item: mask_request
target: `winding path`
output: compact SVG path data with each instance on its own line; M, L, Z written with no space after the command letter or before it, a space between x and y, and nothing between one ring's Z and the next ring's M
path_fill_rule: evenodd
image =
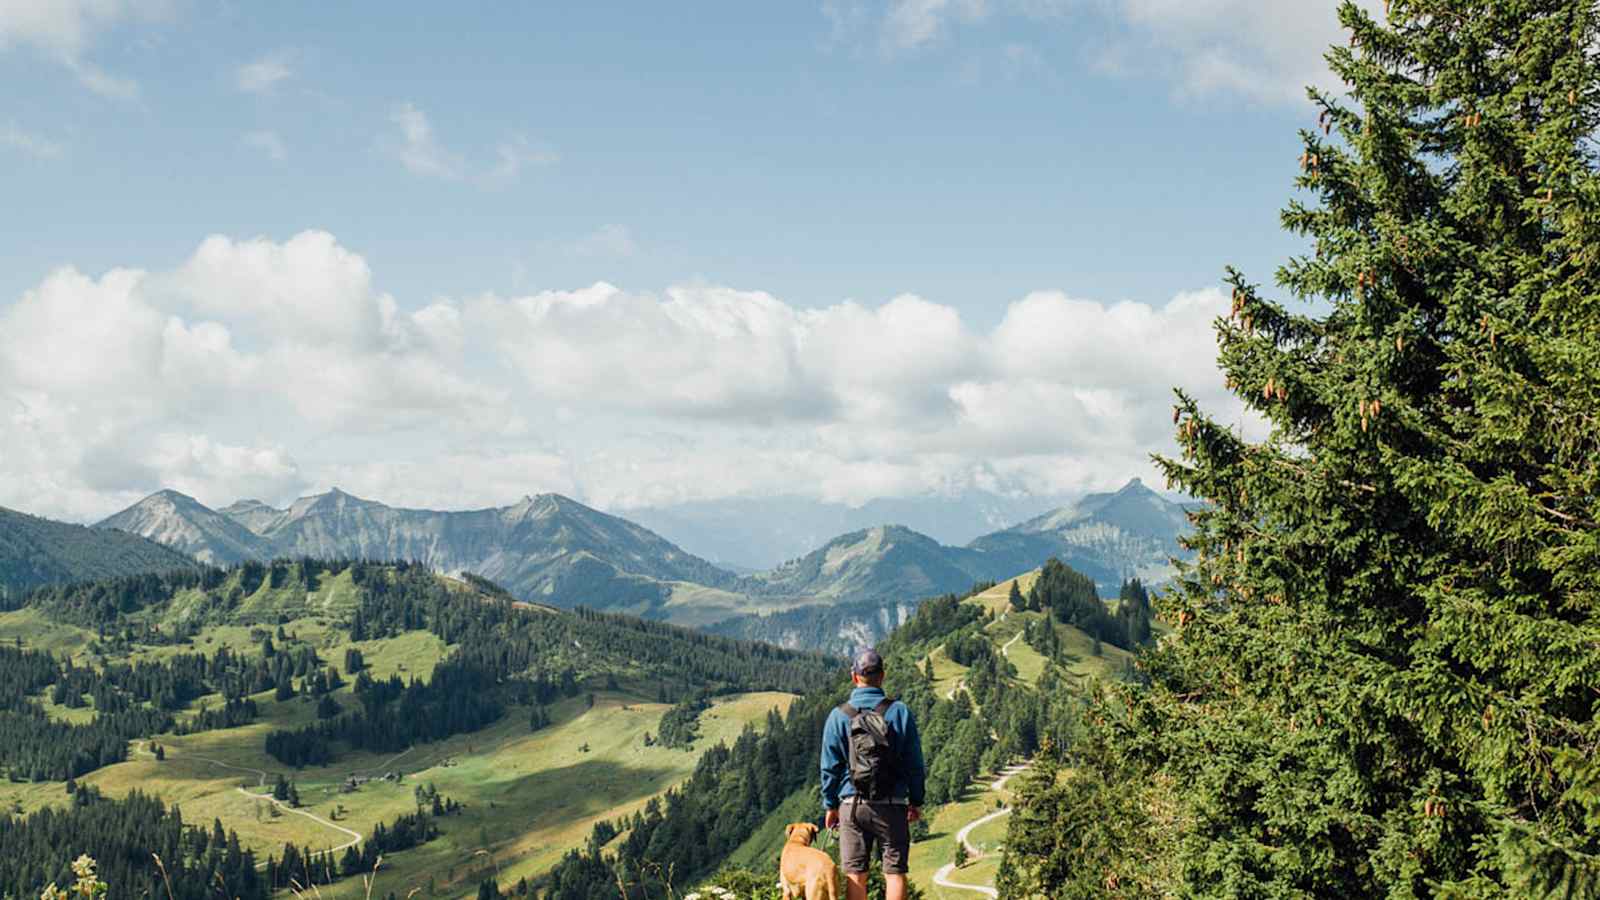
M990 897L999 897L996 889L988 886L964 884L950 881L949 876L956 868L954 863L947 863L935 873L933 879L935 884L945 888L970 891L980 893ZM969 841L970 834L975 828L1011 813L1011 807L1006 807L974 820L959 830L956 837L959 844L963 845L967 848L970 860L978 858L982 854Z
M292 807L266 793L258 793L241 786L235 789L242 795L257 800L267 800L282 811L305 817L323 826L340 832L351 839L343 844L330 848L330 852L337 853L359 845L364 839L360 833L332 822L306 810ZM203 762L220 768L257 775L257 788L264 788L269 773L263 770L233 765L205 757L190 754L172 755L169 750L169 758L191 760ZM136 745L148 745L147 741L136 741ZM266 863L262 863L257 868L264 868ZM393 759L398 759L407 750Z
M1021 630L1002 646L1002 655L1008 658L1009 654L1009 649L1023 636L1023 632Z
M252 792L240 786L237 791L247 797L267 800L283 811L294 814L303 816L323 826L339 831L350 838L346 843L329 848L329 852L337 853L359 845L364 839L360 833L343 827L306 810L290 807L287 803L280 801L268 794L260 794Z
M967 824L957 832L956 841L967 849L971 861L983 857L981 849L972 844L969 839L972 831L981 826L1011 813L1013 809L1008 806L979 818ZM991 897L998 897L998 892L994 887L965 884L951 881L949 876L955 871L955 863L947 863L934 873L933 880L937 886L949 889L971 891ZM1027 769L1027 764L1008 766L989 787L996 791L1002 790L1009 779Z

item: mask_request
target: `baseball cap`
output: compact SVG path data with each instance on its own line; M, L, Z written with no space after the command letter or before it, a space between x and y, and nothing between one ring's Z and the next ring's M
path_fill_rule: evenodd
M870 647L864 647L857 650L854 655L852 669L853 674L868 675L881 672L883 668L883 660L876 650Z

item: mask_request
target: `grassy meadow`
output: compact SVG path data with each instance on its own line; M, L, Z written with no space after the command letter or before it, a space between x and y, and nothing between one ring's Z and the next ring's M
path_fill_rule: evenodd
M299 697L279 702L270 691L254 695L261 716L249 725L226 730L153 736L166 755L158 762L148 741L133 741L128 761L94 771L80 780L113 796L143 790L180 807L186 822L205 825L217 819L263 860L290 842L316 851L345 847L352 839L342 828L364 835L416 808L416 787L429 785L464 808L440 820L440 838L382 860L372 895L475 896L479 879L497 873L504 885L541 874L587 837L596 822L631 814L690 775L702 751L720 741L731 741L749 724L760 726L773 707L786 712L793 695L757 692L719 698L701 717L700 737L690 751L644 745L644 735L655 732L668 705L654 702L655 684L635 686L623 678L621 690L582 693L546 707L552 724L530 732L530 709L512 707L501 721L477 732L391 754L347 753L331 766L291 770L264 753L264 738L272 731L315 722L315 702ZM359 648L373 677L427 678L453 648L431 633L416 631L390 638L352 642L338 623L355 590L344 574L322 577L314 590L263 587L244 601L264 619L294 614L280 626L218 625L207 628L186 645L142 646L110 656L90 653L94 632L52 622L33 609L0 614L0 638L88 662L162 659L181 653L213 653L220 647L257 654L264 630L281 652L307 644L342 673L345 650ZM21 814L70 801L64 783L0 783L0 808ZM279 772L295 782L302 804L301 810L283 810L268 797ZM71 709L49 702L48 690L39 698L50 716L73 723L91 720L93 708ZM360 877L319 890L325 900L367 896ZM176 599L163 616L165 623L204 613L197 597ZM348 708L356 703L348 682L332 696ZM192 703L189 715L204 705L220 706L223 698L213 694ZM349 794L340 790L351 775L368 778Z

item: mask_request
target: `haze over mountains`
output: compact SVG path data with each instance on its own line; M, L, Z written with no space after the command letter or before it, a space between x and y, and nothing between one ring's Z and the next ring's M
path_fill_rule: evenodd
M1118 491L1090 496L1012 527L992 531L963 546L950 546L902 525L882 525L841 534L808 553L766 571L739 574L709 562L647 528L553 493L526 498L512 506L466 511L400 509L335 490L300 499L282 509L249 499L215 511L176 491L161 491L98 524L161 542L207 562L219 564L284 557L416 560L443 572L473 572L503 584L518 597L570 607L581 605L704 626L809 607L864 608L869 618L889 625L903 613L882 611L886 605L906 612L920 599L1027 572L1053 555L1095 578L1103 593L1114 593L1122 579L1134 575L1156 584L1168 576L1168 558L1180 554L1175 538L1186 526L1185 509L1134 480Z

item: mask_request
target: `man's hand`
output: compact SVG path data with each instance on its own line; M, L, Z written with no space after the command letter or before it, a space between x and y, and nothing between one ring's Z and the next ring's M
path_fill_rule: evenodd
M910 823L918 821L921 819L921 812L919 806L907 806L907 822Z
M832 830L837 828L839 824L839 813L837 809L826 809L824 820L824 828L827 830Z

